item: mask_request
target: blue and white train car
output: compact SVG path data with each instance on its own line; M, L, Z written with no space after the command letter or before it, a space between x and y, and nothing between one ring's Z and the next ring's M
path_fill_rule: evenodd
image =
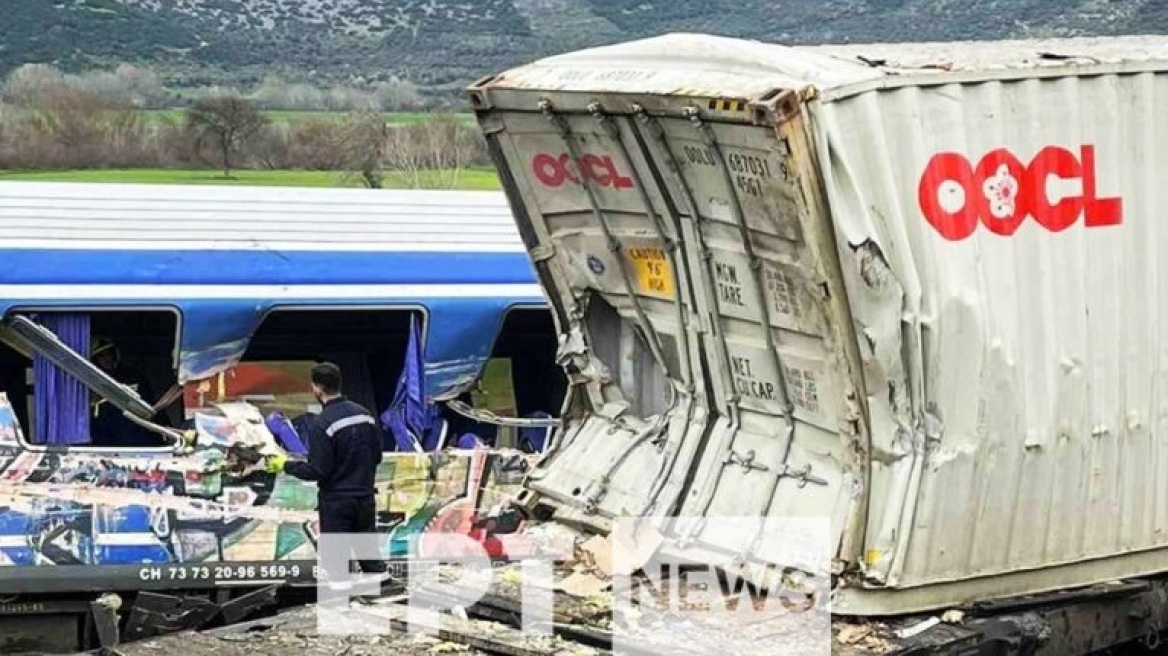
M548 397L542 376L562 377L553 361L554 325L502 192L430 191L2 182L0 186L0 317L32 313L51 323L57 313L89 327L73 338L91 351L116 343L123 364L143 379L144 388L159 395L173 384L212 377L246 358L279 361L334 360L345 370L349 393L371 407L385 408L402 366L411 315L423 320L426 395L441 398L469 389L493 353L527 355L511 364L523 413L558 411L557 389ZM39 442L73 441L40 434L26 399L28 359L0 352L0 385ZM183 420L172 406L172 421Z
M485 426L465 419L469 406L501 416L557 416L567 388L556 358L557 329L503 194L494 192L357 190L0 182L0 595L31 595L38 612L63 612L48 595L130 594L130 606L212 598L222 603L190 621L239 615L246 590L311 584L316 578L315 486L233 459L235 440L250 435L245 415L232 418L215 402L235 398L281 410L266 417L272 435L296 438L294 414L310 414L315 400L305 393L308 367L324 359L342 366L346 394L379 414L386 426L400 416L413 443L387 438L387 455L379 472L379 523L386 559L402 558L411 536L443 526L473 527L483 508L499 503L500 488L516 489L533 455L505 449L446 452L419 459L416 450L428 451ZM461 413L425 420L445 431L422 430L417 407L422 398L455 402ZM505 446L523 446L522 431L509 433ZM158 441L160 434L186 438L193 429L199 440ZM143 443L122 439L137 426Z

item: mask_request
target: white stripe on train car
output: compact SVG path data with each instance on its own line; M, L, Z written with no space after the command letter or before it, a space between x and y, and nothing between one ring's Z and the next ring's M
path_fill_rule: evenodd
M156 546L162 543L156 534L149 532L137 532L135 533L104 533L97 535L93 538L93 545L99 547L126 546Z

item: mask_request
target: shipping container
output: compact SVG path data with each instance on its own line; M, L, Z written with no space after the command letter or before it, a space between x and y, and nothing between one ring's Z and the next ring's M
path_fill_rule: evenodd
M533 475L529 487L564 521L604 532L618 515L831 517L838 581L833 612L873 616L919 612L1168 571L1168 302L1161 303L1168 269L1160 270L1168 232L1157 227L1168 202L1168 37L796 47L701 35L676 34L551 57L481 80L468 90L534 264L555 308L572 394L556 447ZM709 530L690 523L691 554L736 548L753 537Z

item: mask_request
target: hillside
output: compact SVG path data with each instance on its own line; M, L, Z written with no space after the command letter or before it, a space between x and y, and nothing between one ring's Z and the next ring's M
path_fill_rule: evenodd
M253 84L269 73L300 81L381 80L397 74L429 87L457 89L474 78L546 54L672 31L697 31L790 43L973 39L1090 34L1161 33L1168 31L1168 4L1162 0L986 0L976 3L953 0L792 0L788 2L709 0L2 0L9 10L0 25L0 74L28 62L54 63L67 70L100 67L123 61L150 65L174 85Z

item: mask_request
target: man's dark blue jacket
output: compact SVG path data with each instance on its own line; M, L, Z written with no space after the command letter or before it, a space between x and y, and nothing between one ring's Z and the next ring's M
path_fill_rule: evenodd
M317 482L320 499L370 496L375 494L375 472L382 459L382 436L375 418L363 407L342 396L328 401L320 414L313 419L305 436L308 448L307 461L287 461L284 472L300 479Z

